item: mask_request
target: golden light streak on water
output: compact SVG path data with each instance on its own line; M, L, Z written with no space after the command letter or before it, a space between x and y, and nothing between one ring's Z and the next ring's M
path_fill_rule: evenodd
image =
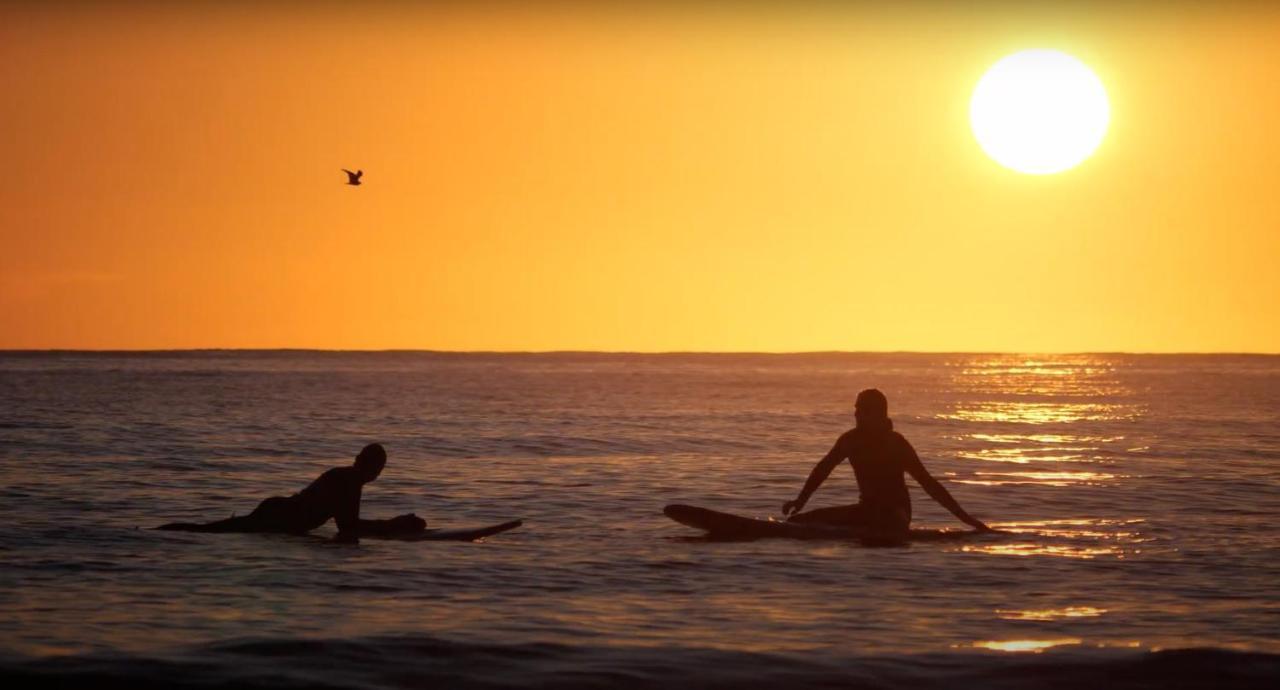
M1018 443L1029 442L1042 444L1091 444L1115 442L1124 440L1123 436L1106 437L1102 436L1084 436L1064 434L997 434L975 433L958 438L965 438L996 443ZM1087 449L1095 447L1091 445L1076 447L1063 450Z
M972 647L999 651L1019 653L1038 653L1053 647L1068 645L1079 645L1084 641L1080 638L1068 637L1067 638L1045 639L1038 639L1007 640L997 641L993 640L972 642Z
M1134 393L1116 378L1116 364L1103 358L1080 356L1049 358L1021 356L984 356L963 362L951 376L953 384L962 389L972 389L986 397L993 396L1086 398L1088 402L989 400L969 403L939 417L944 420L992 423L1044 424L1129 419L1141 416L1143 410L1134 405L1122 403L1100 403L1096 400L1122 399Z
M1050 545L1034 543L1014 543L1010 544L976 545L966 545L961 547L959 551L1014 556L1045 556L1071 558L1088 560L1103 556L1124 557L1124 550L1118 547L1107 546Z
M940 420L991 423L1056 424L1086 421L1110 421L1134 419L1142 414L1136 406L1124 404L1096 403L1076 403L989 401L969 407L962 407L950 413L937 415Z
M1013 610L997 609L996 613L1000 618L1009 620L1050 621L1068 618L1085 618L1098 617L1106 613L1107 609L1085 606L1075 606L1056 609L1030 610Z
M998 477L994 479L953 479L956 483L987 486L1016 485L1039 485L1059 487L1074 485L1098 485L1116 478L1117 475L1084 471L1074 472L1067 471L1059 472L979 472L974 473L979 476Z
M992 524L999 531L1022 534L1032 534L1041 536L1089 539L1108 539L1140 542L1148 540L1129 526L1145 523L1143 519L1100 519L1079 518L1068 519L1029 521L1016 521Z
M964 452L958 453L958 457L972 460L1020 464L1053 462L1058 463L1093 463L1100 462L1101 458L1081 453L1041 453L1035 449L1017 448L989 448L971 452ZM1078 450L1077 449L1053 449L1054 451L1065 450ZM1081 448L1080 450L1096 450L1091 448Z

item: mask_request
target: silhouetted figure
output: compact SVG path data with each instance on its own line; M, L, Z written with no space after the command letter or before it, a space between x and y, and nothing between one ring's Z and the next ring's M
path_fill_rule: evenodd
M348 185L357 186L362 185L361 179L363 172L361 169L354 172L346 169L341 169L348 175Z
M251 514L208 523L170 523L156 529L198 532L248 532L303 533L321 526L330 519L336 520L340 538L355 538L368 535L384 536L422 532L427 522L411 513L386 520L366 520L359 517L362 487L380 476L388 458L381 444L374 443L367 446L357 455L352 465L329 469L300 492L292 496L266 498Z
M798 497L784 504L783 513L790 516L788 521L862 527L887 535L904 535L909 528L912 514L910 499L904 475L909 473L931 497L962 521L980 530L990 530L983 522L968 514L939 482L930 475L907 440L893 429L892 421L887 414L887 398L877 389L867 389L857 395L855 412L856 426L839 437L832 449L813 469ZM846 459L852 463L861 498L857 504L797 513L837 466Z

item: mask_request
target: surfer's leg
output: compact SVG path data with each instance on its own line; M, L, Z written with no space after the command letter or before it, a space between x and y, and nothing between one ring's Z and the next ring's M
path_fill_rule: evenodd
M788 518L788 522L793 522L805 524L819 524L841 526L861 525L865 522L863 506L857 504L818 509L799 513Z
M281 497L272 497L263 501L250 514L207 523L169 523L156 528L161 530L215 533L279 532L290 532L293 525L291 505L288 499Z
M909 538L910 532L910 510L885 506L878 509L866 507L862 524L867 530L867 544L887 546L904 544Z
M317 525L304 526L308 521L298 502L290 498L280 497L266 498L248 517L256 522L256 531L266 532L297 533L305 532Z
M208 523L169 523L156 528L160 530L215 533L246 532L253 532L262 531L258 522L251 516L239 516Z

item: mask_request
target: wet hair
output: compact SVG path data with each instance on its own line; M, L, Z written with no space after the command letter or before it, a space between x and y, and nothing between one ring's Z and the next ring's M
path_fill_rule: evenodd
M383 446L378 443L372 443L365 446L356 457L355 461L357 465L375 464L379 467L385 465L387 458L386 452Z

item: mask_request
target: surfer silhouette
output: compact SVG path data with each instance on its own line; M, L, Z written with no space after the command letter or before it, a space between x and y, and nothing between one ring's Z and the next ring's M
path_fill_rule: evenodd
M385 520L366 520L359 517L362 488L380 475L387 461L385 449L378 443L364 446L351 465L327 470L300 492L288 497L271 497L264 500L248 515L207 523L170 523L156 528L163 530L224 533L233 532L303 533L319 527L331 519L335 519L341 539L351 539L363 536L386 536L418 533L425 529L426 522L415 515L408 514Z
M856 426L840 436L831 450L814 467L797 498L784 504L783 511L790 522L865 528L883 534L905 534L909 528L912 512L904 474L910 474L931 497L962 521L980 530L990 530L988 526L965 511L943 486L929 473L908 441L893 429L886 396L877 389L866 389L857 396L855 410ZM836 467L847 459L852 463L861 498L856 504L799 512Z

